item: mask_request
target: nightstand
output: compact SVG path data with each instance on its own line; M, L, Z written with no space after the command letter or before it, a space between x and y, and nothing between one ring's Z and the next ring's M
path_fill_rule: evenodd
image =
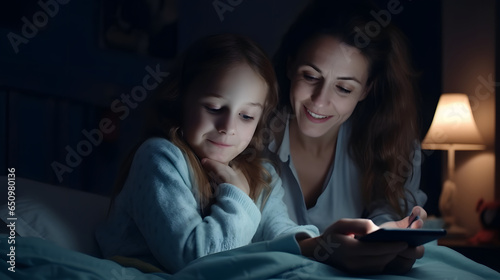
M490 244L485 244L473 245L467 242L467 238L463 237L445 237L438 240L438 244L444 246L448 247L460 253L474 261L480 263L500 272L500 240Z

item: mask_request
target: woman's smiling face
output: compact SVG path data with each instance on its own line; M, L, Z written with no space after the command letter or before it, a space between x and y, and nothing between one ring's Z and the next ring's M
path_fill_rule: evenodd
M357 48L348 45L331 36L323 35L311 40L300 49L295 59L289 63L288 74L291 81L290 100L301 133L311 137L320 137L337 128L349 118L358 102L366 96L366 84L368 77L368 71L369 63Z

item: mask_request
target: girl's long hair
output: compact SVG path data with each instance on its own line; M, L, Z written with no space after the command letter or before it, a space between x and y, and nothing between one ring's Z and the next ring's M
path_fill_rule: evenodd
M412 173L405 168L412 165L416 142L418 138L417 100L415 80L416 76L410 64L410 58L405 37L396 27L391 24L376 27L377 22L372 14L380 10L369 1L350 1L318 0L310 3L299 16L286 33L276 54L274 60L280 91L280 107L290 108L290 81L287 76L288 61L293 60L302 46L318 36L325 35L332 36L353 47L357 47L369 62L369 75L366 87L369 91L366 98L358 104L350 118L352 127L349 143L349 153L362 174L361 185L364 204L367 208L371 202L380 200L387 201L400 216L405 217L408 207L404 186L407 180L411 179ZM404 200L404 209L399 205Z
M249 39L240 35L230 34L223 34L209 36L199 40L189 47L177 60L166 80L151 98L145 125L144 140L153 137L162 137L169 140L182 150L186 157L191 171L193 183L196 187L201 210L210 205L214 196L213 183L207 173L202 167L199 159L183 138L181 131L183 107L187 89L200 77L207 74L215 75L214 79L229 72L231 68L239 64L247 64L262 78L267 86L267 93L263 113L250 144L241 154L231 161L231 165L241 170L245 176L250 186L250 197L255 200L264 189L268 190L271 179L270 173L263 167L264 158L262 154L266 140L266 124L272 110L277 105L278 96L276 79L273 66L263 50ZM125 184L131 166L134 154L142 142L135 147L122 164L115 185L114 198Z

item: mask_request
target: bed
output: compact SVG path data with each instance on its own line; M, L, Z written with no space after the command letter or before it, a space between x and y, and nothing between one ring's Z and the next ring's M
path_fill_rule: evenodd
M185 268L174 275L161 272L144 272L136 268L123 266L113 261L102 258L93 234L96 227L105 220L109 199L103 196L56 186L16 177L14 215L9 215L8 196L4 196L0 202L0 218L6 225L2 225L0 240L0 279L95 279L118 280L157 279L329 279L333 277L339 279L500 279L500 273L473 261L453 250L433 243L426 244L426 255L416 262L413 269L407 275L375 275L371 276L349 275L331 267L288 252L285 237L271 241L257 243L232 250L204 257L194 261ZM6 184L7 177L0 177L1 184ZM12 225L15 221L15 232L11 231Z

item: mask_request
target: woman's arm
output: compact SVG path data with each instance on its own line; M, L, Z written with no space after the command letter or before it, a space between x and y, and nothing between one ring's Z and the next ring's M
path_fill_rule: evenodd
M412 161L412 168L411 173L392 174L386 178L389 180L406 180L404 187L405 189L406 200L408 211L416 212L415 207L418 206L423 206L427 200L427 196L420 188L421 170L422 158L420 145L415 144L415 152ZM392 222L400 219L399 215L394 211L387 201L373 201L368 207L369 214L367 218L372 220L376 224L380 226L387 222ZM402 167L400 171L404 171L407 170L409 162L401 162ZM400 201L400 207L403 209L405 205L405 201ZM408 216L412 213L406 213ZM391 182L389 181L386 183L391 184ZM419 217L424 218L424 215Z
M411 213L403 219L398 219L396 214L390 206L386 204L381 204L370 213L369 217L377 224L381 227L388 228L407 228L417 215L420 218L411 224L411 228L419 228L423 227L424 222L427 217L426 211L420 206L425 204L427 197L424 192L420 190L421 165L422 159L420 146L416 145L415 152L412 163L413 168L404 186L407 198L408 208L411 209ZM416 247L410 247L403 251L393 260L386 266L386 270L392 273L404 273L411 269L416 260L423 257L425 249L424 246L418 246ZM404 202L401 202L401 207L404 207Z
M365 219L342 219L333 224L319 237L298 240L301 252L305 256L348 272L359 274L375 274L385 272L391 273L392 272L403 273L408 271L412 267L398 267L399 271L391 271L389 265L396 257L407 249L408 245L403 242L389 242L371 243L362 242L356 239L354 235L365 235L379 228L369 220Z

